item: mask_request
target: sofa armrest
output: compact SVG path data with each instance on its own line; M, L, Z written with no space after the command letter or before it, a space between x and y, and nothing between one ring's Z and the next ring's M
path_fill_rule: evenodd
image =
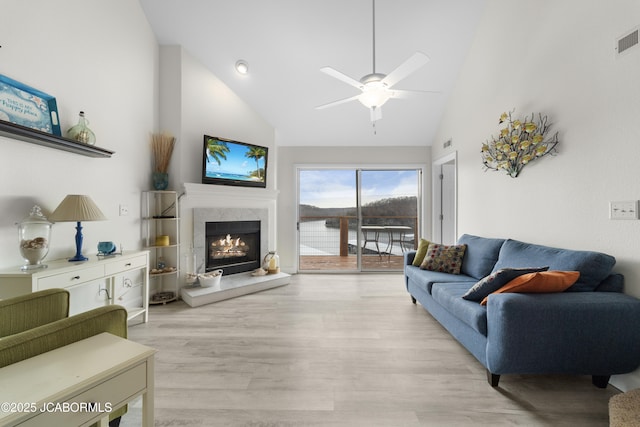
M127 312L125 308L117 305L112 305L98 308L63 319L16 334L0 339L0 368L72 343L103 332L108 332L123 338L127 338Z
M49 289L11 298L0 300L0 337L4 337L32 329L67 317L69 309L69 292L63 289Z
M549 294L521 294L515 293L493 294L489 296L487 307L487 369L496 374L521 373L551 373L555 372L596 375L607 375L631 372L640 365L640 329L632 326L640 324L640 300L624 294L612 292L565 292Z

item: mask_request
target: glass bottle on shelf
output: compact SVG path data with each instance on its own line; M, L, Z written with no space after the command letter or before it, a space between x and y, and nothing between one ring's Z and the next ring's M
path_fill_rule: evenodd
M78 142L84 143L90 145L95 145L96 137L94 133L88 126L89 123L85 116L83 111L80 111L79 115L79 119L77 124L69 129L67 134L68 138Z
M21 269L28 270L47 267L47 265L41 263L48 253L51 230L51 224L43 214L39 206L35 205L31 210L29 216L25 217L18 225L20 252L25 262Z

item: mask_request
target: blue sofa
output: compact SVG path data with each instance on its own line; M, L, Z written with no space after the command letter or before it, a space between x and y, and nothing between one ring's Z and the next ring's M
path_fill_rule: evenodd
M593 384L605 389L611 375L631 372L640 365L640 300L623 293L624 277L612 271L616 259L600 252L567 250L511 240L487 238L465 234L459 238L458 244L467 244L459 275L425 270L412 265L416 252L406 252L404 272L407 289L414 304L418 301L428 312L486 368L488 381L493 387L497 387L501 374L566 374L591 375ZM580 271L580 279L563 293L498 293L489 295L486 306L461 298L469 289L482 278L503 268L547 267L551 270Z

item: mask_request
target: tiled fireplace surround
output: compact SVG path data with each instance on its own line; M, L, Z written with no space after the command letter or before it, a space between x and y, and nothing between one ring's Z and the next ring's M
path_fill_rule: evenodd
M250 221L259 220L261 224L261 249L260 260L269 250L275 250L275 221L277 192L272 190L226 186L184 183L184 194L180 199L181 222L181 242L182 250L185 254L192 246L196 254L196 265L200 274L204 272L204 262L206 254L205 223L223 221Z
M204 272L205 268L205 260L207 255L205 223L210 222L233 221L254 221L259 220L261 224L260 243L260 261L269 248L269 243L268 238L269 232L268 227L269 219L268 214L268 209L236 208L231 208L222 207L218 208L193 208L193 245L196 256L196 265L199 272Z

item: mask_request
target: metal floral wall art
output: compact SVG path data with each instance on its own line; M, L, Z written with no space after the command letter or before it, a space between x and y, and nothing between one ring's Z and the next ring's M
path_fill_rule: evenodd
M504 171L513 178L517 178L524 166L535 160L548 154L555 154L558 142L558 133L548 136L550 125L546 116L532 114L530 117L526 116L522 119L513 119L512 112L502 114L499 121L500 133L482 144L481 155L485 170Z

